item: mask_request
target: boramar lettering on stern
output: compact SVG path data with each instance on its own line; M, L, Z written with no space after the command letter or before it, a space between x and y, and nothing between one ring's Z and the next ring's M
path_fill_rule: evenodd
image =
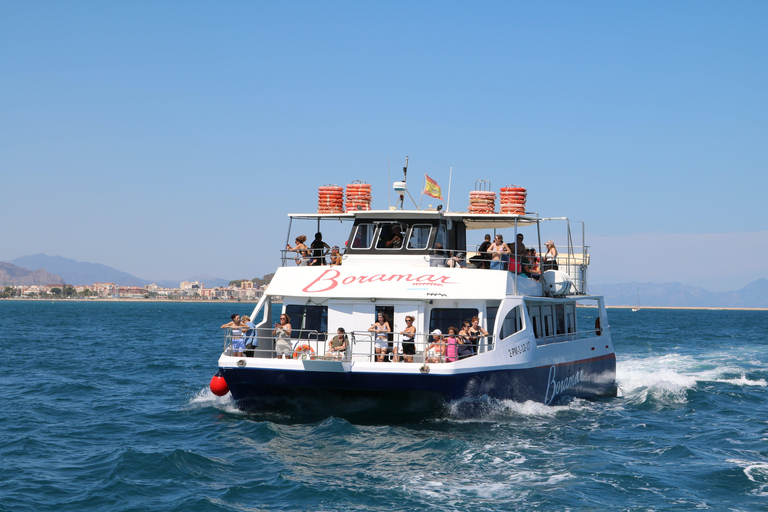
M581 382L588 381L588 375L581 369L577 370L574 374L561 380L557 380L556 376L557 370L556 365L550 367L544 403L548 405L559 395L568 389L574 387Z

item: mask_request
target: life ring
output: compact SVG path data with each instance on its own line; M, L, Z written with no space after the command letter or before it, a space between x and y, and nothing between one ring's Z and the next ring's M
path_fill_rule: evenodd
M295 350L293 354L293 358L296 359L302 354L308 352L309 352L310 356L310 360L314 358L315 351L313 350L311 346L304 344L305 345L298 346Z
M597 317L595 321L595 333L597 336L601 336L602 332L600 317Z

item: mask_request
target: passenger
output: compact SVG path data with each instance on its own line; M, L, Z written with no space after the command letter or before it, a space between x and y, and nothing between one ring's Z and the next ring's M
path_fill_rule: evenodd
M434 244L434 248L430 250L430 267L439 267L446 266L446 257L444 248L442 243L438 242Z
M236 314L231 314L231 321L221 326L222 329L231 329L232 355L236 357L241 357L245 354L243 352L245 349L245 343L242 334L246 327L245 323L241 319L240 315Z
M462 359L474 355L473 348L470 339L470 335L469 330L471 325L469 321L465 320L457 338L457 353L458 359Z
M337 265L341 265L342 263L342 257L339 251L339 247L338 246L334 246L331 248L331 252L329 256L330 260L330 266Z
M479 319L476 315L471 320L472 324L469 330L469 335L470 344L474 351L477 351L482 337L488 336L489 333L481 326L479 324Z
M310 253L308 247L303 243L307 240L305 235L299 235L295 240L296 246L292 248L289 243L287 246L288 251L297 253L295 259L297 266L305 266L309 265L310 259L309 260Z
M247 331L244 334L244 341L246 350L245 355L252 357L253 355L253 350L258 347L258 339L256 335L256 326L251 320L249 316L245 315L241 317L241 321L248 327Z
M331 356L340 359L345 353L347 349L348 345L348 340L347 336L343 327L339 327L337 330L337 335L333 337L329 345L329 349L326 353L326 356Z
M478 247L478 254L470 258L470 262L474 264L478 268L489 268L490 253L489 255L488 250L491 244L491 234L485 234L483 243Z
M510 249L503 241L502 235L496 235L493 243L489 246L488 251L491 254L490 269L497 269L506 270L506 260L508 260Z
M407 325L405 329L400 333L402 337L401 343L404 362L413 362L413 357L416 353L415 338L416 329L414 325L414 317L410 316L406 316L405 320Z
M457 357L457 339L458 329L452 326L448 328L448 335L445 339L445 358L446 362L452 362L456 361Z
M309 265L313 266L324 265L326 264L325 256L330 248L322 239L322 233L319 232L315 234L315 238L311 245L311 259Z
M386 314L380 311L377 316L378 320L367 330L371 332L376 332L375 341L375 351L378 362L384 362L386 354L389 348L388 333L392 331Z
M427 363L437 363L442 362L445 348L445 344L443 340L442 331L437 328L430 333L433 337L433 343L427 347L425 354Z
M287 314L281 314L279 322L275 323L273 333L275 340L275 350L276 356L285 359L287 354L290 358L293 348L290 340L292 329L289 318Z
M509 270L512 272L522 272L522 262L526 252L525 244L523 242L524 234L518 233L516 237L516 242L513 244L509 244L510 254L510 263Z
M385 247L388 248L398 249L402 247L402 237L400 233L394 232L389 239L385 244Z
M448 258L447 262L447 266L453 268L466 267L465 258L465 253L457 251L453 251L450 258Z
M543 259L541 268L542 272L549 270L558 270L557 257L558 252L553 242L550 240L546 242L546 246L548 250Z

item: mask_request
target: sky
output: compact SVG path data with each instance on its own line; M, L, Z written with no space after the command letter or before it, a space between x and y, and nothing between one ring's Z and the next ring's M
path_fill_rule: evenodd
M768 274L765 198L768 185L768 1L553 2L481 1L166 2L0 1L0 261L41 253L107 265L147 280L180 280L202 274L229 279L260 277L275 270L286 239L287 213L315 212L318 186L362 180L372 184L374 209L392 205L391 182L401 179L406 155L409 160L409 190L417 200L425 173L451 192L449 209L464 211L478 180L488 180L493 190L512 183L528 188L528 209L547 217L565 216L584 223L591 254L589 283L678 282L714 291L732 291Z

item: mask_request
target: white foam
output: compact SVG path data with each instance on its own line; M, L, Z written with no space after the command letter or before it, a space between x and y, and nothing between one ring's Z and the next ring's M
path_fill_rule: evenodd
M189 400L189 405L194 408L199 408L214 407L228 413L242 414L242 410L238 409L234 401L229 393L221 397L213 394L210 388L206 387L201 390L193 397Z
M757 463L750 461L745 461L733 459L729 459L726 461L743 467L743 471L748 480L758 485L758 487L749 494L762 497L768 497L768 463L761 462Z
M751 380L747 378L745 374L742 373L741 377L736 379L716 379L715 382L726 383L738 386L749 386L764 387L768 386L768 382L764 379Z

